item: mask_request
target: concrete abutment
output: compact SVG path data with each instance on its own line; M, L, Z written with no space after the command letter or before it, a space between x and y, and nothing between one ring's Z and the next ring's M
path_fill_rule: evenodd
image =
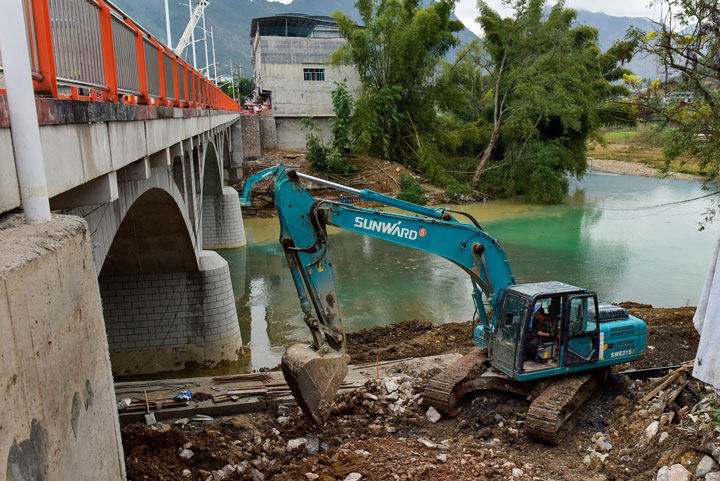
M0 219L0 315L0 330L3 334L0 352L0 410L3 414L0 423L0 458L4 464L0 470L9 481L31 480L120 480L125 479L124 461L105 329L90 236L86 222L74 216L54 216L50 222L32 226L24 224L23 215L7 215Z
M101 276L100 289L103 298L105 319L114 375L140 374L182 369L188 364L210 366L225 361L237 360L242 348L242 343L228 263L214 251L203 251L200 256L200 270L196 272L178 272L141 275Z

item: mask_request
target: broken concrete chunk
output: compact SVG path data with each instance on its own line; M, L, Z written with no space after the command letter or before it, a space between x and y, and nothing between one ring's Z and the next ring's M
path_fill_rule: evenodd
M307 443L307 438L296 438L288 441L286 448L287 452L292 453L296 453L304 449Z
M720 472L710 472L712 473L707 473L705 477L705 481L720 481Z
M251 475L252 481L264 481L264 474L258 470L257 469L253 469L251 473Z
M188 469L184 469L182 472L182 476L187 478L191 478L192 476L192 474L190 470Z
M438 422L441 418L440 414L435 408L431 406L426 412L426 417L429 422L434 423Z
M596 451L601 452L606 452L612 449L612 445L605 436L602 436L596 440L594 446Z
M675 464L670 467L668 472L668 476L667 481L689 481L692 479L692 475L685 467L680 464Z
M659 443L663 443L669 436L669 433L665 432L662 432L659 437L658 441Z
M307 472L306 474L305 472L305 478L309 481L313 481L318 479L319 477L319 475L311 472Z
M422 439L418 439L419 442L429 449L433 449L437 448L437 444L429 440L420 438Z
M378 396L372 394L367 392L366 391L363 395L364 398L373 401L378 401Z
M309 433L306 435L307 443L305 447L305 451L310 455L317 454L320 448L320 441L317 435L313 433Z
M180 458L188 460L193 457L194 453L189 449L183 449L180 453Z
M436 459L441 463L446 463L447 461L447 454L443 453L436 456Z
M345 481L358 481L363 478L362 474L355 472L353 472L349 474L348 475L344 480Z
M653 421L650 425L649 424L645 430L645 438L648 440L652 439L658 432L659 428L659 423L658 421Z
M287 416L290 412L290 408L289 406L284 404L280 404L277 408L277 415L280 416Z
M718 467L718 463L711 457L706 454L698 464L695 475L698 479L704 477Z
M393 380L389 380L384 382L384 384L387 394L390 394L398 390L398 386Z
M517 478L521 478L524 474L524 471L518 468L513 468L512 471L512 476L517 479Z
M281 416L277 418L277 422L281 425L283 426L287 424L290 420L290 418L286 416Z

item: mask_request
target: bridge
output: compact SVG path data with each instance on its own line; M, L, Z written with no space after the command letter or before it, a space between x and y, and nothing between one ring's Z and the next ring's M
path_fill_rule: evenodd
M0 345L2 379L11 379L0 407L6 414L19 413L0 434L0 456L6 456L8 480L26 479L27 473L44 472L42 479L124 479L124 471L111 374L140 374L183 368L188 363L205 365L238 359L242 344L228 263L213 250L244 246L245 237L238 195L231 185L241 179L243 159L260 155L260 140L274 137L273 117L240 115L240 105L107 0L9 0L0 23L0 238L4 252L0 260L0 325L8 335Z

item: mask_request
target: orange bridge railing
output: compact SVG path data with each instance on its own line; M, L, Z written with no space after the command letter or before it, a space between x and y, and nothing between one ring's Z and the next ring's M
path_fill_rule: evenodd
M220 90L217 86L180 58L107 0L23 0L27 36L26 41L30 54L34 87L36 93L62 99L73 99L94 101L239 111L240 105ZM18 38L18 45L10 48L21 48L22 40ZM5 94L4 89L0 89L0 94Z

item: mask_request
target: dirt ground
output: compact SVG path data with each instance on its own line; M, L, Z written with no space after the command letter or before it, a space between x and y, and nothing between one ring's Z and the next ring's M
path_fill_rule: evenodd
M529 402L520 396L496 392L480 392L466 396L460 416L431 423L422 402L423 389L436 370L414 375L389 372L393 378L369 381L363 388L337 396L330 421L320 429L311 425L295 406L281 406L278 411L228 417L206 422L153 426L135 425L124 427L122 431L129 480L220 480L344 480L356 473L369 480L469 480L655 480L659 467L680 463L692 472L705 454L720 454L716 441L716 397L696 381L690 380L687 371L658 395L671 391L686 378L691 386L676 399L679 408L687 404L689 411L678 423L668 422L668 413L655 398L645 402L641 399L661 382L655 379L632 381L624 375L613 374L607 386L595 395L576 414L571 431L558 447L528 440L523 425ZM354 364L450 352L465 352L471 348L469 322L436 326L414 320L348 334L348 347ZM680 364L693 358L699 339L692 326L693 308L659 309L633 303L622 304L632 313L647 321L649 350L643 359L615 370ZM185 448L193 453L188 460L179 455ZM395 391L388 391L388 380L393 381ZM692 391L707 399L699 403Z

